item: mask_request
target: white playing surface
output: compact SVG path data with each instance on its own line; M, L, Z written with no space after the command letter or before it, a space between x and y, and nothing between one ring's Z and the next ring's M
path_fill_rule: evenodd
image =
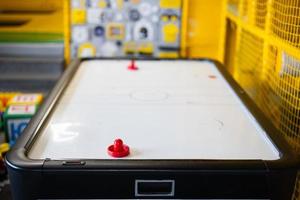
M54 159L113 159L107 153L107 148L116 138L120 138L131 147L131 155L125 159L239 159L243 160L254 159L275 160L280 158L279 153L267 136L230 87L222 77L213 63L206 61L137 61L138 71L127 70L129 61L114 60L110 61L84 61L64 94L46 128L29 153L29 157L35 159L49 158ZM215 75L215 79L208 76Z

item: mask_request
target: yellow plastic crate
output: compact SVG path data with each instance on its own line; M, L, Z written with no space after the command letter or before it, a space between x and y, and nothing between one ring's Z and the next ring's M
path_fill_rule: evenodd
M235 71L234 74L235 79L239 82L241 86L245 89L252 98L256 99L256 94L259 88L259 80L257 75L261 73L263 66L263 49L264 41L260 38L254 35L247 31L242 30L240 34L240 40L237 49L235 57L236 61L236 66L238 66Z

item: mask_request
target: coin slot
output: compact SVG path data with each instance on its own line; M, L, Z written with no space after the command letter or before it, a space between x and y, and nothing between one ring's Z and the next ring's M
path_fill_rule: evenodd
M135 185L135 196L174 196L175 182L174 180L136 180Z

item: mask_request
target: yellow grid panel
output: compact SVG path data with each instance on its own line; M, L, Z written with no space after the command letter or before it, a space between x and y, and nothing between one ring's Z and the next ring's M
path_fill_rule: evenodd
M264 29L265 27L266 18L267 12L267 0L256 0L255 11L256 12L255 15L255 25L260 28Z
M259 105L264 112L271 118L273 122L281 132L298 152L300 149L300 101L300 60L295 58L273 46L269 46L268 52L265 65L264 74L263 73L264 78L261 85Z
M241 14L242 18L244 21L248 21L249 20L248 17L249 17L248 14L249 5L248 5L250 2L251 1L243 0L242 3L241 7L242 6L240 9L241 9Z
M268 63L265 66L263 70L263 78L261 82L261 85L259 93L259 97L257 102L259 106L270 119L272 119L273 124L278 128L280 127L276 126L280 124L280 99L278 95L276 95L276 92L279 84L275 84L278 82L278 79L275 79L274 74L276 74L276 70L277 60L276 60L278 49L272 46L270 46L268 50L268 57L274 59L268 59Z
M265 27L266 18L267 12L267 8L268 0L243 0L240 8L241 10L241 19L242 21L247 23L248 24L254 25L259 28L264 29Z
M270 28L271 33L282 39L290 45L297 47L300 47L300 0L273 0L273 2L270 8L271 19L270 22L271 23Z
M240 34L240 40L237 49L235 58L236 60L236 68L234 73L234 77L247 92L252 98L255 98L259 85L259 81L258 79L261 73L263 61L262 62L263 54L263 46L264 44L262 39L244 30L242 30Z
M256 102L261 109L279 130L281 135L285 137L293 148L300 154L300 0L243 0L239 1L227 0L227 20L237 25L236 33L227 29L227 34L232 34L226 36L226 44L232 44L235 46L231 54L227 53L225 59L226 68L230 70L241 85ZM295 187L293 200L300 200L300 173L299 171ZM234 13L232 8L238 8ZM236 41L231 41L233 37Z

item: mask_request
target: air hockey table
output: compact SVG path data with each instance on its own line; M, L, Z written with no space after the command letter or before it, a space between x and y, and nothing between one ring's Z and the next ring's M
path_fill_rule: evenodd
M278 130L270 123L242 89L218 62L207 60L137 60L134 66L126 59L84 59L74 61L67 69L35 117L26 129L6 158L13 194L15 200L44 199L222 199L274 199L287 200L291 198L297 170L299 166L299 159L280 136Z

